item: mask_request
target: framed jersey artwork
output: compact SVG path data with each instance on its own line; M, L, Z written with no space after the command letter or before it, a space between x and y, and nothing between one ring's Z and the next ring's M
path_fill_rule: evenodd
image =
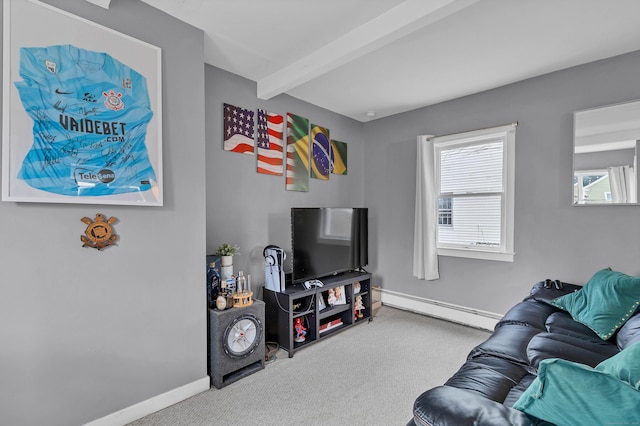
M5 0L3 12L3 123L2 146L2 201L163 206L162 166L162 100L161 49L147 43L35 0Z

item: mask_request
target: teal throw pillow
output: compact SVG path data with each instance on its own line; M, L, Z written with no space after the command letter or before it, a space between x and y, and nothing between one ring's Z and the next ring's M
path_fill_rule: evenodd
M640 404L640 392L632 387L608 374L584 365L555 358L543 360L540 364L538 376L516 402L513 408L535 417L560 426L629 424L633 421L637 421Z
M606 373L618 379L627 383L631 386L640 391L640 341L621 351L621 352L597 365L595 369L604 373Z
M631 276L608 269L603 269L595 274L581 290L551 300L553 305L570 313L573 319L585 325L594 331L601 339L606 340L612 337L615 333L633 314L640 305L640 278Z

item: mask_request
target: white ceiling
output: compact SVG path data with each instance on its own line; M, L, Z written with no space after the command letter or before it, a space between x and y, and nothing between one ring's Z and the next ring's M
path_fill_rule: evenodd
M257 98L266 99L284 93L363 122L479 92L550 72L640 49L640 0L269 0L141 0L205 31L205 62L257 82ZM375 112L375 117L367 117L369 111Z

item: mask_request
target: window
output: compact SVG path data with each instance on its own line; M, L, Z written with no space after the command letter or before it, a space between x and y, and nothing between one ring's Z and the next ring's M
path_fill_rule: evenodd
M452 198L449 196L441 196L438 200L438 224L443 225L452 226Z
M514 261L514 162L515 124L499 127L433 138L435 169L435 182L438 211L437 246L439 255L444 255L506 261Z

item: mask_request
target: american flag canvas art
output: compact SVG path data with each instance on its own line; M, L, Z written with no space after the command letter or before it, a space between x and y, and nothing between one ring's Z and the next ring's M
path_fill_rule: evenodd
M253 155L254 151L254 111L252 111L224 103L224 150L229 151Z
M260 109L257 110L257 172L262 174L279 175L283 175L283 130L284 120L283 116Z
M330 144L329 131L327 128L312 124L311 129L312 146L311 157L311 177L320 180L329 180L331 170L330 169L331 158L330 153L331 148Z
M286 179L286 190L307 192L309 189L309 120L304 118L287 112L287 146Z

